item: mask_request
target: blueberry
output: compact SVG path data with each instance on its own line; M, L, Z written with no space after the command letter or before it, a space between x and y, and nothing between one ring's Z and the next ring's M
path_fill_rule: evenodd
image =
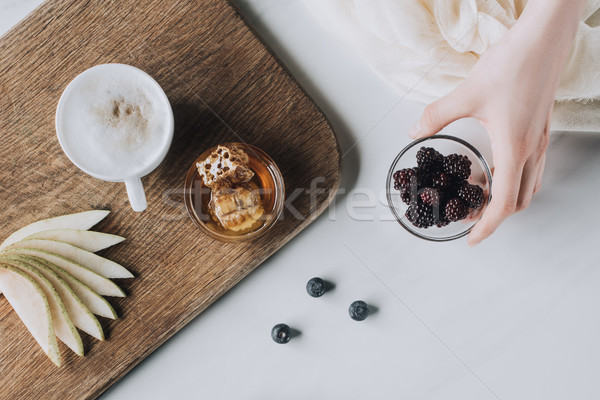
M271 332L271 336L274 341L279 344L284 344L289 342L292 336L291 330L289 326L285 324L278 324L273 327Z
M327 284L324 280L318 277L314 277L308 281L306 285L306 289L309 295L313 297L320 297L328 290Z
M352 303L349 308L349 314L352 319L358 321L362 321L366 319L369 314L369 307L365 302L361 300L357 300Z

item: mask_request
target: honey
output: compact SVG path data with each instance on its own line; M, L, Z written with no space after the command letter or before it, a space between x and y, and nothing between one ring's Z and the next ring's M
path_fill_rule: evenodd
M251 145L239 143L232 143L248 155L248 166L255 175L246 183L247 187L257 188L261 204L264 211L260 217L253 225L241 230L226 229L215 216L212 201L214 199L215 191L206 186L194 163L188 174L186 181L186 204L189 214L197 225L204 229L212 236L224 241L237 241L261 235L277 220L283 208L284 189L282 176L274 161L263 151ZM196 162L203 162L217 147L212 147L199 156ZM222 146L227 146L232 144L225 144Z

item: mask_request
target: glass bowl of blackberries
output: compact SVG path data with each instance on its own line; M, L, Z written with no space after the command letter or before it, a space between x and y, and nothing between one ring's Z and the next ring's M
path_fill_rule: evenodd
M487 162L477 149L462 139L445 135L438 135L414 141L402 150L394 160L388 173L386 187L387 200L391 211L397 220L407 231L420 238L432 241L447 241L466 236L481 216L491 197L492 175Z

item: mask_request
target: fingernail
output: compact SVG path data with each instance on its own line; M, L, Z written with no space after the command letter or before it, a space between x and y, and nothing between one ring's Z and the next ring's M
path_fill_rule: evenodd
M416 125L411 128L408 134L413 139L417 137L421 130L420 123L417 123Z
M476 241L470 240L472 241L468 241L468 245L471 247L477 246L480 242L481 241Z

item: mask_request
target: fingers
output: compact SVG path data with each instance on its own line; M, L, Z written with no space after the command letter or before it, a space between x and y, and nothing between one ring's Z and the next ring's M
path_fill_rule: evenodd
M409 132L409 136L414 139L426 137L434 135L447 125L459 119L464 118L469 116L471 111L469 105L469 97L464 90L457 88L446 96L428 105L425 109L420 119L417 123Z
M512 215L517 209L521 184L521 179L524 169L524 165L512 157L509 152L508 157L500 158L495 156L496 164L492 190L493 194L492 199L489 205L486 209L481 219L474 227L468 237L468 242L470 246L474 246L492 234L508 216Z
M540 161L537 157L531 157L526 163L523 170L516 209L516 212L522 211L528 207L532 199L534 192L541 159Z
M550 112L547 119L546 126L544 134L545 139L544 144L542 148L542 152L536 176L536 181L533 193L537 193L542 187L542 180L545 167L546 157L546 151L548 147L552 113Z
M534 193L538 191L541 186L541 181L545 164L545 152L540 156L531 156L523 166L515 159L500 160L497 171L494 175L492 200L480 220L475 226L469 235L468 240L470 246L474 246L491 235L507 217L528 207L532 199Z
M534 194L538 192L541 189L542 185L542 180L545 167L546 157L546 156L545 152L542 156L539 167L537 172L536 183L534 189Z
M516 211L521 211L528 207L534 194L541 188L541 183L543 172L545 165L545 156L548 145L548 138L550 126L550 118L549 116L545 131L539 144L535 151L531 154L525 165L521 182L520 192Z

